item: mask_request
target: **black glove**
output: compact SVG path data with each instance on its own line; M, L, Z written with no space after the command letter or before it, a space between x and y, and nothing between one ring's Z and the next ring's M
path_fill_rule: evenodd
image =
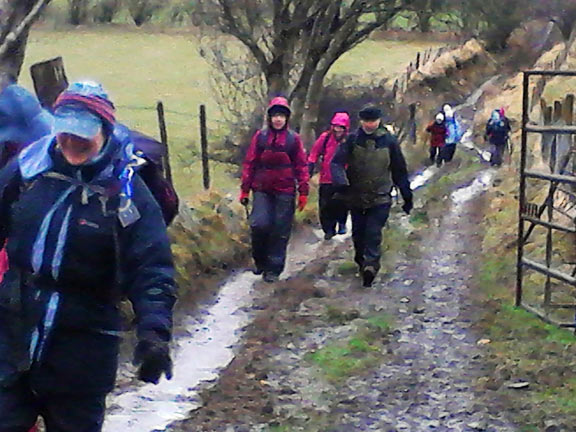
M240 201L241 205L243 206L247 206L249 203L249 198L242 198Z
M413 203L412 200L408 200L407 202L406 200L402 206L402 210L408 215L409 215L413 207Z
M157 384L163 373L169 381L172 377L172 361L170 357L168 343L164 342L158 342L147 340L140 340L137 345L134 354L134 365L139 366L138 379L145 382Z

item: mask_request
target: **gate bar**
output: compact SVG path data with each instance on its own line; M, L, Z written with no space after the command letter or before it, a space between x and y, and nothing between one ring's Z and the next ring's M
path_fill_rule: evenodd
M572 285L576 287L576 278L570 276L560 271L547 267L546 266L526 258L522 259L522 265L532 269L545 275L550 276L567 283Z

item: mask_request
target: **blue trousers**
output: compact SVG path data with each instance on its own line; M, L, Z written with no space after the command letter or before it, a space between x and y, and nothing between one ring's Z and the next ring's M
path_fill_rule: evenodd
M381 204L367 209L351 208L352 226L352 234L355 251L355 262L361 267L372 266L377 272L380 268L382 230L387 221L390 212L391 204Z
M262 192L254 192L253 206L250 218L250 222L252 242L252 253L256 268L268 272L278 275L283 271L285 264L287 247L291 232L295 209L295 196L291 194L274 194Z

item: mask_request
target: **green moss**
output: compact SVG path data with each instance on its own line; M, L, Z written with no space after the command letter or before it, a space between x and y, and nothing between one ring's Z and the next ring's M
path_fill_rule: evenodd
M335 341L316 351L307 355L306 359L318 366L327 380L334 382L338 382L351 376L357 375L375 366L383 360L382 349L385 335L389 334L392 327L388 316L383 313L366 318L362 327L363 320L359 320L359 329L356 333L345 340ZM339 317L345 316L341 311Z
M386 333L390 332L392 328L391 319L388 315L384 314L380 314L378 315L372 316L366 319L369 324L377 328Z
M341 275L351 275L355 274L358 270L358 265L353 261L346 261L338 266L338 273Z
M418 228L425 226L429 224L430 220L428 213L425 209L418 209L411 212L410 219L411 224L412 224Z
M308 355L307 359L318 366L326 378L330 381L340 381L367 369L377 364L379 357L379 348L371 344L366 340L359 337L354 337L345 342L338 342L328 345L321 349Z

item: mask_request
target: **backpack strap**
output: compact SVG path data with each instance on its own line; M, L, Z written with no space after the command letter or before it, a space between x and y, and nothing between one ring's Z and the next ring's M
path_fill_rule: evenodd
M285 148L281 150L289 155L289 156L292 161L296 148L295 144L296 142L295 132L290 129L287 129L286 139L285 144ZM261 130L259 135L257 139L257 144L258 156L260 156L264 150L268 147L268 139L270 131L267 127L266 129Z
M327 144L330 138L330 133L331 132L327 131L325 138L323 141L322 148L322 150L320 154L321 155L323 159L327 156L326 155Z

